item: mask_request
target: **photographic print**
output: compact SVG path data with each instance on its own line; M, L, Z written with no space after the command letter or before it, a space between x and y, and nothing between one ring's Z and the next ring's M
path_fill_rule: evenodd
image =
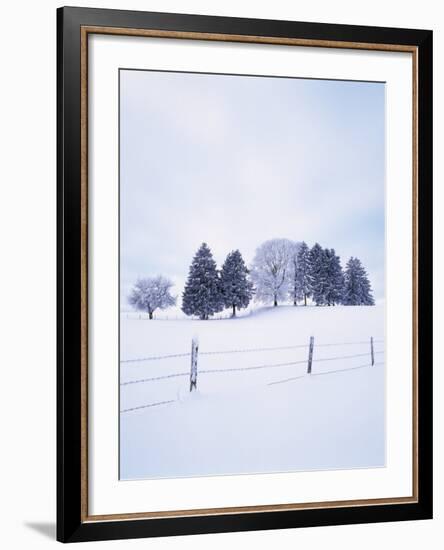
M385 389L385 82L373 82L119 69L120 252L120 480L126 480L384 467L386 462Z

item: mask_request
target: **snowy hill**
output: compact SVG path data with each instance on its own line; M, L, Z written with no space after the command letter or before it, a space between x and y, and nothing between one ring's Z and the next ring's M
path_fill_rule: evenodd
M302 307L282 306L277 308L264 308L247 317L227 320L193 321L189 320L165 321L128 319L122 316L121 411L121 479L167 477L385 466L384 356L384 307ZM197 392L189 392L190 349L192 336L199 336L199 348ZM315 338L312 374L306 375L309 337ZM375 364L371 367L370 336L374 338Z

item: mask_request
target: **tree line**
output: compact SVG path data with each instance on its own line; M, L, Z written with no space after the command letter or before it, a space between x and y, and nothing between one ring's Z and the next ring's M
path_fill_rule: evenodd
M317 242L311 248L304 242L295 242L288 239L272 239L263 243L258 247L250 269L246 265L239 250L230 251L219 271L208 244L203 243L193 258L182 296L182 310L186 315L198 317L203 320L229 307L234 318L238 310L247 308L253 298L265 304L277 305L290 299L295 306L301 303L306 306L309 299L318 306L353 305L374 305L372 289L366 270L358 258L351 257L343 270L339 257L332 248L324 248ZM129 297L129 303L137 309L147 311L151 320L156 309L164 309L176 304L176 298L171 295L172 281L162 276L138 279Z

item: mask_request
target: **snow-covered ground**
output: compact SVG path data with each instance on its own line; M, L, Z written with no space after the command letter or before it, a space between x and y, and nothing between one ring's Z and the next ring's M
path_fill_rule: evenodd
M202 321L185 319L169 320L141 320L121 315L121 368L120 429L121 479L172 477L327 469L341 469L385 466L384 306L372 307L293 307L263 308L243 318ZM193 336L199 336L199 346L197 391L189 392L190 349ZM306 376L309 336L315 337L312 374ZM172 358L131 362L127 361L166 355L180 355ZM375 340L375 365L371 367L370 336ZM178 375L173 377L128 384L135 381L167 376Z

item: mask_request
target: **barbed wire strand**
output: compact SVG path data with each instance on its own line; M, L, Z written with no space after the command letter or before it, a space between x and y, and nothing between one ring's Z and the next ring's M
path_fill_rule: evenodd
M303 378L307 376L307 373L305 373L302 375L281 380L268 383L267 385L272 385L279 384L291 381L298 379Z
M307 364L307 359L301 361L289 362L277 364L267 365L263 365L247 367L242 367L223 369L208 369L198 370L198 374L208 374L215 373L232 372L236 372L252 370L257 370L267 368L271 368L289 366L300 364Z
M376 362L378 363L374 363L374 365L369 364L352 367L343 369L337 369L328 371L313 373L312 371L311 376L318 376L330 374L334 373L347 371L359 369L366 367L370 367L382 365L385 363L383 362Z
M152 403L135 407L126 409L120 411L121 415L123 413L130 412L138 410L157 406L162 405L164 405L176 402L178 400L167 400L169 401L164 401Z
M338 360L344 360L361 357L365 357L369 355L369 353L361 353L363 354L358 354L342 356L339 356L327 358L322 358L316 359L315 357L312 361L313 363L318 362L322 362ZM378 351L374 351L375 356L376 354L385 353L383 352L385 351L382 350Z
M347 342L331 343L316 343L315 341L315 348L320 347L331 347L345 345L368 345L370 344L370 340L366 340L368 341ZM384 340L373 340L374 345L375 344L384 342Z
M317 373L313 373L309 374L305 373L302 375L281 380L271 382L266 385L270 385L268 386L284 383L302 378L309 377L324 375L354 370L361 369L367 367L379 366L384 364L383 362L379 362L372 365L370 363L363 365L356 366L343 369L338 369L327 371Z
M133 384L148 382L156 381L161 380L173 378L185 376L189 376L191 374L188 372L183 372L179 373L173 373L168 375L164 375L155 377L140 379L129 381L124 382L120 383L120 386L125 386Z
M308 348L309 344L300 345L286 346L273 347L255 348L249 348L229 350L209 351L205 352L200 352L200 355L204 355L206 356L210 355L229 354L243 353L254 352L262 352L273 351L294 349L303 348Z
M140 362L150 361L154 361L166 359L176 358L189 356L192 354L188 353L181 353L179 354L175 354L159 356L152 356L148 357L122 360L119 362L122 364Z

